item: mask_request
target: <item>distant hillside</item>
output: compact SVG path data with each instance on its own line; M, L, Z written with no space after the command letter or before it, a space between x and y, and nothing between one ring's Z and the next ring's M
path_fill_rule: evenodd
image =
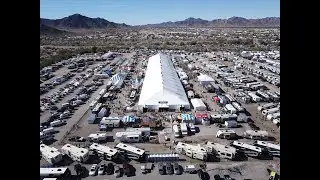
M101 18L93 18L87 17L79 14L75 14L61 19L57 19L51 20L53 19L48 19L40 18L40 23L47 26L60 29L97 29L110 28L114 28L129 27L129 25L123 24L114 23Z
M240 17L232 17L228 19L218 19L209 21L207 20L202 20L204 19L190 17L190 18L186 19L182 21L171 22L165 22L157 24L152 24L142 25L138 27L280 27L280 17L270 17L258 19L248 19Z
M67 33L67 32L60 30L59 30L55 28L50 27L46 25L40 23L40 35L61 35Z

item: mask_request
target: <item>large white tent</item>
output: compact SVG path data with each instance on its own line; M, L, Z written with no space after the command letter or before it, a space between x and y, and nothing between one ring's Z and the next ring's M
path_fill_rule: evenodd
M139 110L143 110L143 108L157 110L161 108L172 109L178 109L182 108L186 109L190 109L190 105L187 96L170 58L164 54L160 53L149 58L148 63L147 69L145 74L145 78L143 84L140 97L138 104Z

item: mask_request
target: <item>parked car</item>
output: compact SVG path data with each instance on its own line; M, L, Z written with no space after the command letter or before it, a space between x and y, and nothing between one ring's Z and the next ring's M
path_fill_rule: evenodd
M121 176L120 167L119 166L115 166L114 169L114 176L117 178Z
M160 176L161 175L165 175L166 173L166 167L163 163L159 163L158 167L159 171Z
M109 163L106 168L107 175L110 175L114 173L114 165L111 163Z
M224 180L232 180L232 178L228 175L224 175Z
M167 163L166 164L166 172L169 176L170 175L174 174L173 167L171 163L169 162Z
M105 164L101 164L98 170L98 175L103 175L105 172Z
M98 165L97 164L93 164L90 169L89 174L90 176L94 176L97 175Z
M174 163L173 165L175 174L177 175L181 175L182 174L182 170L179 164L178 163Z

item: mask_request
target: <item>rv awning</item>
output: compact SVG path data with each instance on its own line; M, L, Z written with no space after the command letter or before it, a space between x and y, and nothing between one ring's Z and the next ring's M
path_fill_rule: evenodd
M195 114L196 118L208 118L208 114L206 113L197 113Z

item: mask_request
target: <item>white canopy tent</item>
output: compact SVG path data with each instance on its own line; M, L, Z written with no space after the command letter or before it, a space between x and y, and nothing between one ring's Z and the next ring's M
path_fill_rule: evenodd
M143 84L140 97L138 104L139 110L143 110L143 108L150 109L159 110L159 108L170 109L179 109L182 107L186 109L190 109L190 105L187 96L178 76L171 60L168 56L160 53L149 58L147 69L145 74L145 78Z
M206 84L211 82L215 82L215 80L209 76L205 74L201 74L200 72L200 76L197 77L199 82L201 83L199 84Z

